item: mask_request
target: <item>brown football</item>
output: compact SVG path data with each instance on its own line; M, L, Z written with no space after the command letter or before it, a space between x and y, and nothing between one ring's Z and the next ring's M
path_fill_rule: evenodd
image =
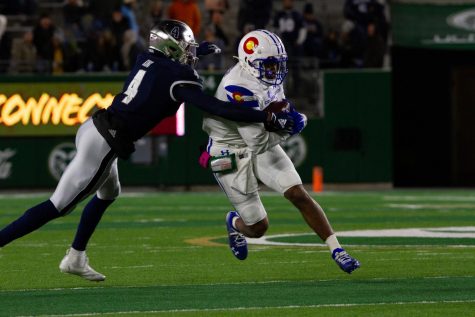
M264 110L264 111L274 113L282 112L283 111L287 111L287 113L290 109L289 101L283 100L279 101L275 101L269 104Z

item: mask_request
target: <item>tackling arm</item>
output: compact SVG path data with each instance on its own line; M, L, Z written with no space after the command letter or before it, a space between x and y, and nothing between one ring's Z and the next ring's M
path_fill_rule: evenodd
M177 100L180 100L194 105L204 111L233 121L248 122L266 122L270 120L270 116L265 112L239 106L231 103L218 100L218 99L204 93L202 91L198 86L192 85L181 86L176 86L173 91L173 94Z

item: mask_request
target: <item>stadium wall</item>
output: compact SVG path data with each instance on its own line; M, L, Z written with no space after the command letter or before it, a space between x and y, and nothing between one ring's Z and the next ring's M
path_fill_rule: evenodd
M78 122L83 119L86 112L90 113L111 100L109 95L121 89L124 75L114 76L68 76L38 77L32 76L0 78L0 112L1 116L0 137L0 189L46 187L55 186L57 179L74 155L74 135ZM307 127L300 136L292 138L283 145L293 160L304 182L309 184L312 180L312 170L315 165L323 167L325 183L392 183L391 108L391 74L387 71L326 71L322 73L322 96L323 116L310 119ZM188 186L214 184L212 175L198 166L199 146L207 142L207 136L201 129L201 112L193 107L187 107L185 114L185 135L148 136L137 142L137 151L129 161L120 161L119 166L121 183L125 186ZM217 86L222 74L205 74L204 79L206 89L211 93ZM53 111L59 107L63 112Z

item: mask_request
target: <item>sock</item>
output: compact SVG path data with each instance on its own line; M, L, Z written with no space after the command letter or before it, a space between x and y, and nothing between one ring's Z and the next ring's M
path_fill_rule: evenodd
M0 231L0 247L2 247L14 240L19 238L39 228L51 220L59 217L59 212L50 200L48 200L27 210L23 215L13 222L8 225Z
M100 199L95 195L84 208L72 246L75 250L80 251L84 251L86 248L88 242L108 206L114 202L114 200L104 200Z
M237 217L237 216L233 218L232 221L232 226L235 230L239 232L239 231L236 225L236 222L239 217Z
M71 247L68 254L72 256L77 257L82 256L84 253L84 251L79 251L75 249L72 247Z
M331 234L325 241L325 242L329 248L332 254L334 250L339 248L342 249L341 245L339 243L335 234Z

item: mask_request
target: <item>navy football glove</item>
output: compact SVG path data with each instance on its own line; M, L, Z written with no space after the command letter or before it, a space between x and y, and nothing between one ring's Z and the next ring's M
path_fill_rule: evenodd
M300 133L305 127L307 124L307 117L303 114L296 111L293 111L288 114L293 118L293 124L292 131L289 133L292 135Z
M287 131L287 132L292 134L294 122L294 115L293 117L290 113L284 112L280 112L276 113L269 113L270 117L268 119L264 124L267 131L273 132L282 130Z
M211 54L217 54L221 53L221 49L216 45L212 43L205 41L203 43L202 41L196 51L196 55L199 57L200 56L205 56Z

